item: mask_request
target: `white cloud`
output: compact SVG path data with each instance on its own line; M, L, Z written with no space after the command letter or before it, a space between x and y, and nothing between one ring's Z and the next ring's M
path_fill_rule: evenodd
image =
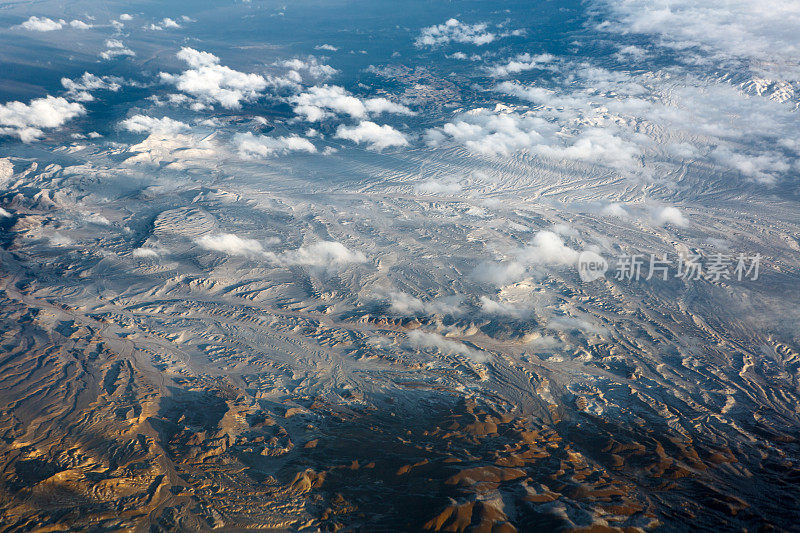
M463 145L473 153L491 156L509 156L518 151L524 151L556 159L582 160L625 170L636 169L639 152L637 145L618 136L614 129L585 127L571 135L562 135L557 124L540 117L515 113L497 113L479 109L459 116L453 121L428 132L427 137L429 145L437 146L446 141L451 140Z
M16 101L0 105L0 135L11 135L19 137L23 142L30 142L44 135L43 129L51 129L60 127L69 120L86 113L85 109L81 104L69 101L62 97L47 96L43 98L34 99L28 104Z
M136 56L135 52L128 48L120 41L116 39L109 39L105 41L106 50L100 53L100 57L105 60L109 60L117 57L132 56Z
M539 231L527 246L509 252L510 259L499 263L486 263L479 266L473 274L478 280L498 285L502 285L524 279L529 273L529 268L545 265L574 265L578 258L579 252L566 246L559 235L550 231Z
M320 62L314 56L310 56L304 60L296 58L279 62L278 65L289 69L299 76L299 72L306 72L310 77L323 80L327 80L337 74L338 70L331 66Z
M13 215L1 207L0 209L0 218L11 218L12 216Z
M423 331L417 329L406 333L411 346L419 349L434 348L447 355L464 355L477 362L482 362L488 359L487 354L472 348L460 342L449 339L437 334Z
M79 20L73 20L68 24L73 28L77 29L81 29L83 30L92 28L92 25L89 24Z
M99 90L108 90L114 92L118 91L121 87L118 79L113 77L105 76L99 77L86 71L81 77L76 79L62 78L61 81L62 86L67 90L67 95L71 98L80 101L91 101L95 99L90 93L90 91Z
M800 75L798 60L800 56L800 3L793 0L776 0L769 2L746 0L672 0L668 3L660 3L649 0L629 0L623 1L597 0L595 4L607 19L599 28L623 34L649 34L655 36L657 44L671 47L686 55L693 62L717 58L724 59L742 59L756 68L784 70ZM699 55L691 48L698 48L702 51Z
M343 87L325 85L311 87L305 92L290 98L295 112L309 121L314 122L330 117L334 114L343 114L360 119L365 118L369 115L376 115L387 113L410 115L415 114L408 108L384 98L359 99L347 92Z
M93 26L80 20L73 20L69 22L62 19L55 20L45 17L41 17L31 16L31 17L19 25L18 27L29 31L46 32L60 30L66 26L76 29L80 29L82 30L89 29Z
M451 42L466 43L473 44L479 46L490 43L497 38L497 34L487 31L488 23L480 23L472 25L463 23L454 18L452 18L441 24L423 28L415 43L416 47L444 45Z
M46 17L41 17L31 16L29 19L19 25L23 29L30 31L48 32L62 29L64 22L63 20L56 21Z
M168 253L167 249L159 247L151 247L140 247L132 250L132 256L140 258L157 258Z
M516 114L497 114L484 109L479 109L459 116L453 121L446 124L442 127L428 132L429 144L436 146L448 138L464 146L473 152L485 155L502 155L507 156L518 150L533 148L546 142L545 135L549 137L554 133L554 127L544 119Z
M312 153L317 151L315 145L306 139L296 135L280 137L272 137L255 135L251 132L235 134L234 143L240 156L247 158L260 158L297 151Z
M505 77L525 71L531 70L535 68L541 68L543 64L549 63L555 59L551 54L541 54L533 56L525 52L506 62L489 67L488 68L489 75L493 77Z
M182 122L167 117L159 118L138 114L124 120L119 124L126 130L136 133L156 133L162 135L173 135L190 129L188 125Z
M155 31L161 31L165 29L177 29L181 28L181 25L173 19L168 17L163 19L158 23L153 23L149 25L148 29Z
M720 166L733 169L752 181L770 185L791 172L792 158L780 150L781 139L793 138L797 114L788 102L773 101L763 96L746 94L740 89L721 82L710 82L687 76L680 78L672 75L668 81L649 75L636 75L580 65L567 64L560 67L562 74L559 85L570 87L558 91L512 82L498 83L495 90L538 105L527 114L546 119L572 135L576 142L557 154L562 157L582 159L610 166L631 175L650 175L649 168L642 168L643 156L659 152L678 160L708 158ZM546 156L547 150L537 150Z
M366 262L366 257L360 252L350 250L341 243L334 241L322 241L293 250L289 250L278 254L265 250L258 240L240 237L230 233L213 235L205 235L194 240L195 243L204 249L218 252L233 256L243 256L258 257L281 266L307 266L332 271L340 268L349 264Z
M378 151L395 146L405 146L409 144L407 137L399 131L388 125L379 125L370 121L361 121L357 126L349 127L341 124L337 129L335 137L343 139L350 140L358 144L366 143L369 149Z
M659 208L653 212L653 222L659 225L663 225L668 223L683 227L688 225L689 222L678 208L671 206Z
M419 314L430 315L455 315L462 314L463 310L460 305L463 298L457 296L447 297L424 301L406 293L400 292L390 292L388 296L391 311L403 315L415 315Z
M361 263L366 262L366 258L363 253L356 251L352 251L339 242L333 241L323 241L313 244L272 256L274 260L283 265L298 265L328 268L334 268L352 263Z
M194 166L199 166L207 170L215 165L219 165L225 154L216 141L214 134L201 137L192 134L176 133L176 130L181 129L180 124L137 123L132 127L141 127L143 133L152 130L144 140L137 144L130 146L126 151L132 154L124 163L128 166L137 164L158 165L164 165L168 168L179 170Z
M605 216L610 216L622 218L628 218L629 214L625 208L619 204L615 203L610 203L601 209L600 213Z
M578 252L566 246L559 235L550 231L539 231L534 237L529 245L519 250L516 255L520 260L526 264L543 264L570 265L576 263L578 256Z
M718 146L711 153L711 157L719 163L732 168L760 183L770 185L776 183L776 175L784 174L790 171L792 167L785 157L777 152L752 155L737 153L727 146Z
M319 45L315 46L315 50L333 51L332 52L338 51L338 48L332 45L326 43L326 44Z
M254 239L242 238L230 233L214 235L205 235L199 238L195 239L195 243L204 249L208 250L236 256L247 256L262 255L264 250L260 242Z
M414 188L415 192L422 194L454 194L459 192L462 190L462 186L458 183L457 179L451 178L452 179L438 180L427 180L418 184Z
M263 76L256 74L247 74L219 64L219 58L210 53L184 47L176 56L187 63L191 68L178 75L174 75L162 72L160 75L163 81L173 84L180 90L195 97L201 106L218 104L229 109L237 109L241 107L242 102L255 100L267 86L267 82Z
M133 19L133 16L129 14L125 13L124 13L119 16L119 20L125 21L129 21Z

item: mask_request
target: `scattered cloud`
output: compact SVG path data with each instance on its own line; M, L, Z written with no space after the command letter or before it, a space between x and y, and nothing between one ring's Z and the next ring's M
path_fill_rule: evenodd
M178 22L171 18L167 18L163 18L160 22L151 24L147 27L152 31L161 31L167 29L178 29L182 27Z
M100 53L100 57L105 60L110 60L119 57L132 56L136 55L134 51L128 48L120 41L116 39L109 39L105 41L106 49Z
M687 226L689 222L679 209L673 206L666 206L654 210L652 216L653 222L659 225L663 225L669 223L682 227Z
M45 32L60 30L67 26L76 29L86 30L93 26L80 20L73 20L68 22L63 19L54 20L46 17L40 17L32 16L18 26L19 28L30 31Z
M549 54L533 55L526 53L517 56L513 59L488 67L489 75L493 77L505 77L534 69L539 68L555 59L555 57Z
M391 147L407 146L409 143L407 137L399 131L388 125L379 125L370 121L362 121L356 126L349 126L341 125L337 128L335 137L343 139L350 140L358 144L367 144L369 149L379 151Z
M443 353L449 355L463 355L477 362L482 362L488 360L488 355L461 342L449 339L437 334L427 332L417 329L407 333L408 340L410 345L418 349L434 348Z
M272 259L281 264L286 265L297 265L319 267L328 269L340 267L352 263L361 263L366 262L366 258L363 253L356 251L352 251L339 242L333 241L322 241L313 244L272 256Z
M463 313L464 311L461 305L463 298L459 296L454 296L425 301L403 292L390 292L388 296L390 311L401 315L458 315Z
M726 60L743 60L748 65L760 69L780 71L788 75L799 76L800 70L797 59L800 54L800 4L792 0L780 0L767 3L748 0L710 0L703 2L692 0L672 0L666 5L646 0L629 0L622 2L606 0L595 0L594 5L598 14L607 19L598 25L599 29L622 34L645 34L655 36L654 44L672 48L685 57L687 62L692 63Z
M242 238L230 233L213 235L205 235L194 240L194 242L203 249L223 253L227 255L238 256L254 256L263 255L264 250L260 242L254 239Z
M122 128L135 133L156 133L162 135L170 135L179 133L191 129L188 125L182 122L167 117L159 118L138 114L124 120L120 124Z
M250 74L234 70L226 66L221 65L218 57L210 53L185 47L177 53L177 57L188 64L191 68L177 75L162 72L160 76L163 81L173 84L180 90L196 98L195 108L200 109L217 104L229 109L237 109L241 107L242 102L251 101L257 98L267 86L266 78L258 74Z
M315 122L331 117L337 114L349 115L350 117L362 119L371 116L387 113L410 115L415 114L409 108L384 98L378 98L360 99L352 95L342 87L334 85L313 86L306 91L290 98L294 111L308 121Z
M27 104L17 101L0 104L0 135L10 135L18 137L24 142L30 142L40 137L44 134L43 130L58 128L68 121L78 116L85 114L86 110L81 104L69 101L62 97L49 96L32 100Z
M454 194L460 192L463 188L456 178L448 178L450 179L436 180L432 179L421 182L414 187L415 192L422 194Z
M497 263L485 263L479 266L473 274L475 278L481 281L498 285L503 285L521 280L528 276L532 267L551 265L574 265L578 258L579 252L565 245L560 236L552 231L539 231L527 246L510 251L508 260Z
M290 69L296 75L295 78L301 78L297 80L299 82L302 77L299 73L302 72L306 73L309 77L320 80L326 80L337 74L338 70L331 66L320 62L317 58L310 56L305 59L296 58L280 61L277 65Z
M498 36L494 33L487 31L488 23L479 23L471 25L461 22L454 17L441 24L428 27L422 29L420 34L415 41L415 46L420 47L427 46L434 47L452 42L472 44L478 46L484 45L493 42Z
M241 157L250 158L261 158L284 154L298 151L311 153L315 153L317 150L313 143L304 138L296 135L280 137L272 137L255 135L251 132L235 134L234 143L238 152Z
M67 90L67 96L74 100L85 102L89 102L95 100L90 91L101 90L106 90L116 92L121 88L120 79L108 76L97 76L86 71L81 77L76 79L62 78L61 81L62 86Z

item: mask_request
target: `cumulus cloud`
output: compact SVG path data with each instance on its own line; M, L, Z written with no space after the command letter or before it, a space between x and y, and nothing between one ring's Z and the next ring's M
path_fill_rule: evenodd
M120 124L122 128L135 133L156 133L162 135L173 135L190 129L188 125L182 122L167 117L159 118L138 114L124 120Z
M280 137L272 137L256 135L250 132L236 134L234 137L234 143L238 152L241 157L250 158L261 158L284 154L297 151L315 153L317 150L313 143L304 138L295 135Z
M477 362L482 362L488 359L487 354L471 347L463 343L446 338L440 335L419 330L411 330L407 335L410 345L419 349L434 348L443 353L449 355L463 355Z
M30 31L45 32L60 30L65 27L68 26L75 29L88 29L92 27L90 24L79 20L73 20L69 22L62 19L55 20L45 17L41 17L31 16L31 17L19 25L19 28Z
M120 41L116 39L109 39L105 41L106 49L100 53L100 57L105 60L110 60L119 57L134 56L136 55L134 51L128 48Z
M608 166L622 170L636 169L639 149L635 144L619 137L613 129L584 127L570 135L562 132L558 124L538 116L509 112L493 112L482 108L460 115L454 120L439 128L429 130L426 135L428 144L435 147L449 140L461 144L473 153L490 156L509 156L518 151L522 151L555 159L565 159L580 160Z
M212 235L205 235L194 240L200 248L233 256L242 256L257 257L281 266L305 266L332 271L343 267L349 264L366 262L366 257L360 251L352 251L341 243L334 241L322 241L293 250L289 250L279 253L266 250L258 240L240 237L230 233Z
M553 61L555 57L549 54L532 55L527 53L519 55L512 59L504 63L497 64L492 66L487 69L490 76L495 77L505 77L536 68L541 68L543 64Z
M168 254L169 250L163 247L149 246L144 246L134 249L133 249L131 253L133 257L142 258L146 258L155 259Z
M437 146L448 138L464 146L472 152L487 155L509 155L517 150L533 148L545 142L545 136L554 134L554 127L544 119L516 114L506 114L494 113L484 109L479 109L462 115L440 128L429 130L427 137L430 145Z
M71 28L82 29L89 29L93 26L89 24L79 20L72 20L69 24Z
M67 95L74 100L85 102L93 101L94 97L91 95L91 91L100 90L106 90L114 92L118 91L121 87L120 80L117 78L106 76L99 77L86 71L81 77L76 79L62 78L61 81L62 86L67 90Z
M133 16L129 14L125 13L124 13L119 16L119 20L125 21L129 21L133 19Z
M37 31L42 32L53 31L62 29L64 22L63 20L58 21L45 17L41 17L31 16L29 19L19 25L23 29L30 31Z
M494 33L487 31L488 27L488 23L479 23L471 25L461 22L454 17L441 24L428 27L422 29L415 42L416 47L431 46L437 46L453 42L473 44L479 46L493 42L498 36Z
M691 62L712 60L716 58L727 59L741 59L759 68L774 69L793 72L795 76L800 75L797 58L800 54L800 4L792 0L778 0L767 3L748 0L709 0L702 2L694 0L672 0L668 4L656 3L649 0L627 0L622 2L606 0L596 0L595 5L599 13L607 19L599 25L600 29L623 34L646 34L653 35L657 44L673 48L689 56ZM697 54L694 49L700 49L703 53Z
M155 31L161 31L165 29L178 29L182 27L178 22L171 18L166 17L162 19L159 23L153 23L149 25L148 29Z
M499 263L486 263L479 266L473 274L476 279L489 283L500 285L518 281L529 275L531 267L546 266L572 265L576 263L579 253L565 244L559 235L551 231L539 231L527 246L512 251L509 255L509 259Z
M630 215L625 208L621 205L617 203L609 203L603 207L600 211L601 214L605 216L609 216L621 218L626 218Z
M436 180L427 180L415 185L414 189L416 193L425 194L454 194L461 191L462 187L456 178L448 178L450 179Z
M303 78L298 74L301 72L305 73L310 77L315 79L326 80L338 73L338 70L331 66L320 62L317 58L310 56L305 59L295 58L278 62L277 65L290 69L296 75L295 78Z
M791 173L792 157L779 148L780 140L794 137L796 114L792 106L757 95L747 94L741 89L722 82L710 82L687 76L671 76L669 81L655 77L568 63L559 67L557 89L511 82L499 83L494 90L537 105L524 116L541 118L561 130L554 138L541 129L535 130L545 138L529 151L554 157L576 159L608 166L632 176L648 176L652 174L645 162L649 154L661 158L666 155L674 160L707 158L718 166L733 169L749 180L771 185ZM492 130L462 127L454 129L454 139L466 143L496 132ZM524 147L527 130L524 120L518 120L522 134L511 128L509 137ZM505 154L515 146L514 142L500 142L497 150L494 143L483 148ZM444 130L428 135L432 142L447 139ZM477 119L465 120L475 126ZM496 135L490 139L498 141L504 140ZM468 137L471 130L475 139Z
M390 311L402 315L458 315L464 312L461 306L462 298L459 296L448 297L425 301L403 292L390 292L388 296Z
M711 153L711 157L718 163L732 168L760 183L770 185L776 182L776 176L789 172L792 166L786 157L775 151L752 155L744 153L737 153L727 146L717 146Z
M194 166L199 166L207 170L212 167L219 164L225 153L220 147L213 134L201 137L196 135L184 133L176 133L176 129L183 129L178 125L168 123L164 124L153 123L151 124L137 124L132 127L142 127L142 132L149 132L148 136L142 141L129 147L126 151L133 154L124 161L125 165L145 164L150 165L163 165L171 169L180 170Z
M242 238L234 234L228 233L214 235L205 235L195 239L195 243L202 248L208 250L222 253L234 256L246 256L263 255L264 250L260 242L254 239Z
M218 104L229 109L237 109L241 107L242 102L251 101L257 98L267 86L267 81L262 75L243 73L222 65L218 57L210 53L185 47L176 56L192 67L178 75L161 72L160 76L163 81L173 84L180 90L196 98L197 108Z
M652 214L653 222L659 225L663 225L668 223L683 227L688 225L689 222L679 209L673 206L666 206L654 210Z
M332 52L338 51L338 48L332 45L326 43L326 44L319 45L315 46L315 50L333 51Z
M403 133L388 125L379 125L370 121L362 121L356 126L349 126L341 125L337 128L335 137L343 139L350 140L358 144L367 144L368 149L379 151L391 147L407 146L409 143L407 138Z
M412 115L412 111L407 107L384 98L359 99L346 91L343 87L326 85L310 87L307 91L290 98L294 112L311 122L319 121L337 114L341 114L360 119L385 113Z
M272 256L275 261L284 265L298 265L320 267L328 269L343 266L352 263L361 263L366 262L366 258L363 253L356 251L352 251L339 242L333 241L322 241L313 244Z
M49 96L32 100L27 104L17 101L0 104L0 134L19 137L23 142L30 142L40 137L44 134L43 130L57 128L73 118L85 114L86 110L81 104L69 101L62 97Z

